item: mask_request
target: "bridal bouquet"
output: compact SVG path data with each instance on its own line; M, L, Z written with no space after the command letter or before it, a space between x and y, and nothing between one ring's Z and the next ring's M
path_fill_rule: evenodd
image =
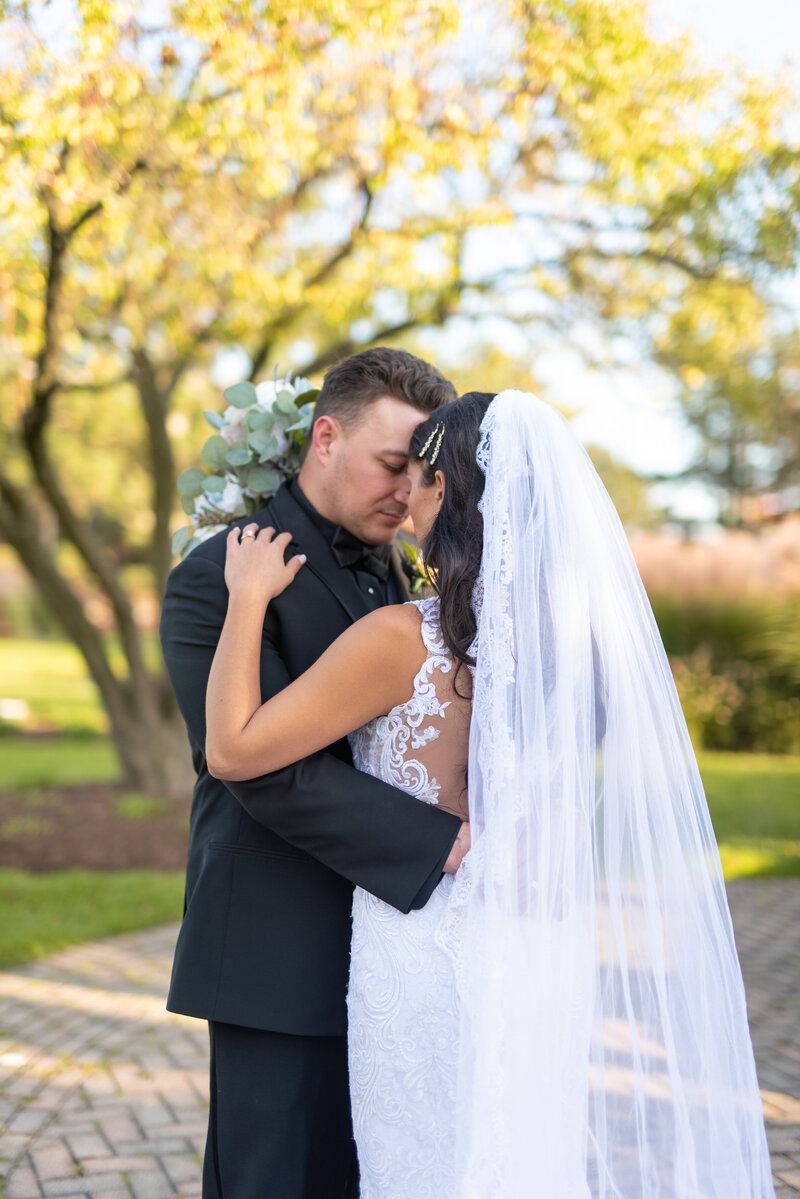
M206 420L215 431L202 448L201 458L207 469L196 465L184 471L177 480L184 512L190 517L190 524L175 531L171 551L184 557L201 542L261 508L277 490L283 480L293 477L299 470L304 446L313 421L314 405L318 392L305 377L287 377L254 384L242 381L224 391L228 406L224 412L205 411Z

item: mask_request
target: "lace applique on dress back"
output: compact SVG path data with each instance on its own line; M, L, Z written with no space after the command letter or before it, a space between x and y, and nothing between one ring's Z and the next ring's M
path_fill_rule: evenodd
M420 633L428 654L415 678L411 698L352 733L349 738L356 766L428 803L440 803L453 809L466 810L465 778L468 747L469 701L457 695L452 684L455 675L453 660L441 634L438 596L413 602L422 615Z

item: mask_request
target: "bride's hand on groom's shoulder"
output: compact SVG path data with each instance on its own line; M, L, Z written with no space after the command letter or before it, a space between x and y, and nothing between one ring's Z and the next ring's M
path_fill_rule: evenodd
M276 535L273 527L267 527L259 530L257 524L250 524L240 531L237 527L231 530L227 538L225 570L225 581L231 596L241 594L251 595L267 602L281 594L294 579L306 560L305 555L295 555L286 563L283 556L292 538L291 533L285 532Z

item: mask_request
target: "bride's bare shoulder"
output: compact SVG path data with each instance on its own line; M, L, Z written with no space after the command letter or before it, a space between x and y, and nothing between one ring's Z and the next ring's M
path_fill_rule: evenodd
M353 627L376 641L385 641L388 647L400 647L410 649L420 642L421 614L417 606L411 602L382 607L362 618Z
M351 642L355 648L370 656L373 660L379 658L387 668L394 664L402 671L408 664L424 660L425 650L421 635L421 615L417 606L412 603L385 606L363 617L354 624L349 631Z

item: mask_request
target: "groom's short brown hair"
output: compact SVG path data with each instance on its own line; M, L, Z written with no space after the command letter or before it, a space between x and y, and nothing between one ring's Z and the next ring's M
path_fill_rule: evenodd
M328 370L316 401L315 420L322 415L334 417L346 428L354 428L370 404L384 396L390 396L409 404L425 415L458 397L454 386L432 365L406 351L385 347L376 347L348 356Z

